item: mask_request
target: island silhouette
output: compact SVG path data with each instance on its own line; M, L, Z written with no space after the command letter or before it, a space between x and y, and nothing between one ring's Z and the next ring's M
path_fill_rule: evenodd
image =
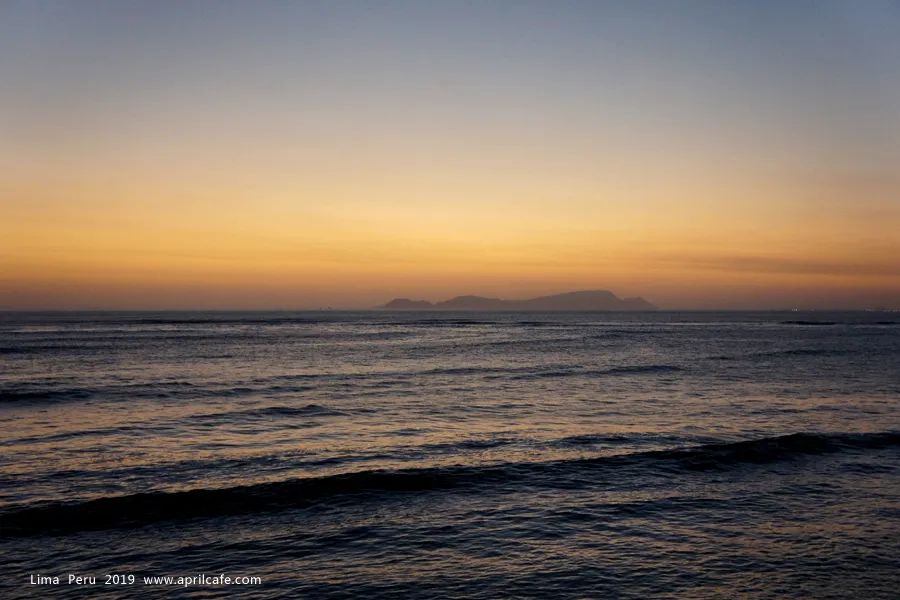
M451 299L434 303L424 300L415 300L407 298L396 298L387 303L375 308L385 310L499 310L568 311L643 311L654 310L658 308L641 297L620 298L608 290L584 290L520 300L508 300L470 295L457 296Z

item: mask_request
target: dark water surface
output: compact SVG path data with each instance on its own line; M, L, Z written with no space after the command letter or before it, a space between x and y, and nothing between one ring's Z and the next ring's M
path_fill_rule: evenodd
M200 597L713 598L717 597L898 598L900 574L900 313L197 313L0 313L0 597L141 597L149 594ZM200 575L261 576L261 586L147 587L141 577ZM98 586L29 586L29 575L95 574ZM106 573L135 574L135 586L103 586Z

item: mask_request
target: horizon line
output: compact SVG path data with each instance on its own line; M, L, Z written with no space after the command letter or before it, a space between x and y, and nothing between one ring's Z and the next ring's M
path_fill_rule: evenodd
M310 308L195 308L0 308L0 313L129 313L152 312L358 312L403 313L427 312L432 313L663 313L686 312L730 312L741 313L764 312L900 312L900 308L804 308L798 307L780 308L663 308L640 310L609 310L605 309L585 310L567 310L563 309L551 310L529 309L449 309L435 308L413 309L392 309L380 307L350 308L320 307Z

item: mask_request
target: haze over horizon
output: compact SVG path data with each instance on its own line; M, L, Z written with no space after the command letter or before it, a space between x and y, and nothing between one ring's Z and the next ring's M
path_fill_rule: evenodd
M0 283L0 309L235 309L368 308L398 297L438 300L466 294L515 299L579 290L608 289L620 297L640 296L664 309L900 308L900 35L900 3L888 1L643 2L348 3L4 2L0 10Z

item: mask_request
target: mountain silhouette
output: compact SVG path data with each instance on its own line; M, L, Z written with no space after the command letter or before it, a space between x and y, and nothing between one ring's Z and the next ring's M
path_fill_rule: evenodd
M397 298L377 308L391 310L523 310L546 311L611 311L656 310L654 305L639 297L621 299L608 290L588 290L571 292L522 300L507 300L469 295L458 296L448 300L434 303L423 300L413 300L406 298Z

